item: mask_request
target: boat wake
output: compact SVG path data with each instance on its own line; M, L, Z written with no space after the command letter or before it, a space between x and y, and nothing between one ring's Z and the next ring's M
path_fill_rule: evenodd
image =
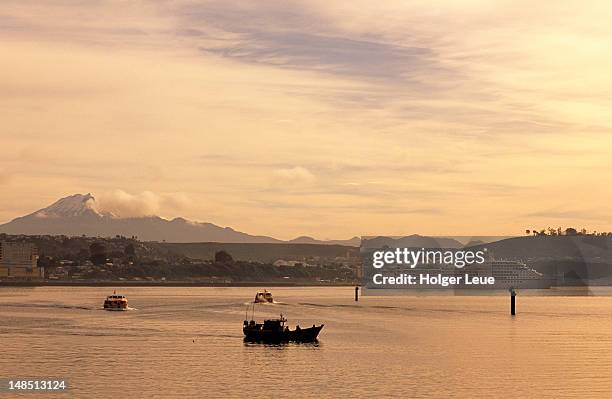
M128 306L127 308L123 309L116 309L100 308L96 309L99 310L110 311L114 312L131 311L135 311L139 309L131 307Z
M248 306L255 304L260 305L286 305L287 303L279 301L274 300L273 302L253 302L255 301L244 302L243 305Z
M37 303L26 304L24 303L13 303L11 304L5 304L1 305L4 307L27 308L38 308L61 309L85 310L96 310L96 307L79 306L69 305L57 304L53 304L43 303L45 304Z

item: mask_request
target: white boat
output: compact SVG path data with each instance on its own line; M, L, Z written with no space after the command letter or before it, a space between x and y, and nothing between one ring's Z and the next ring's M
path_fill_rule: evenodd
M104 309L111 311L124 311L128 310L128 301L126 297L122 295L117 295L115 291L114 294L107 297L104 303Z
M262 292L258 292L255 296L254 303L274 303L273 297L270 291L265 290Z

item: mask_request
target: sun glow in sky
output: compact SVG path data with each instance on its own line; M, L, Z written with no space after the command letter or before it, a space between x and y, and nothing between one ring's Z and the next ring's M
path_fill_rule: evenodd
M521 234L527 227L570 226L612 231L610 172L612 168L612 4L606 1L499 1L272 1L242 2L212 1L60 1L38 2L7 0L0 3L0 223L36 210L68 194L91 192L100 197L156 199L159 214L215 223L250 233L289 238L304 234L320 238L346 238L356 235L389 234Z

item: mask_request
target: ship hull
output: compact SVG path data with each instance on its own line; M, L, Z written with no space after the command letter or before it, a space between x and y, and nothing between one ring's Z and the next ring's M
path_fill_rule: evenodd
M244 340L248 342L278 343L289 342L313 342L317 341L317 337L324 325L314 326L309 328L292 330L265 330L258 328L244 327L243 332L245 336Z
M128 310L128 305L126 302L116 303L109 302L105 302L103 306L104 310L113 311L124 311Z

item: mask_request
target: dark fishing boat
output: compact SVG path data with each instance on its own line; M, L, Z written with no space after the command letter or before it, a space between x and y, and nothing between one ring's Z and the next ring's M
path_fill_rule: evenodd
M275 343L290 342L316 342L319 333L324 325L314 326L302 329L299 325L292 331L284 324L288 321L282 315L277 319L265 320L263 324L257 323L253 320L248 321L244 319L243 332L245 336L245 341L252 342Z

